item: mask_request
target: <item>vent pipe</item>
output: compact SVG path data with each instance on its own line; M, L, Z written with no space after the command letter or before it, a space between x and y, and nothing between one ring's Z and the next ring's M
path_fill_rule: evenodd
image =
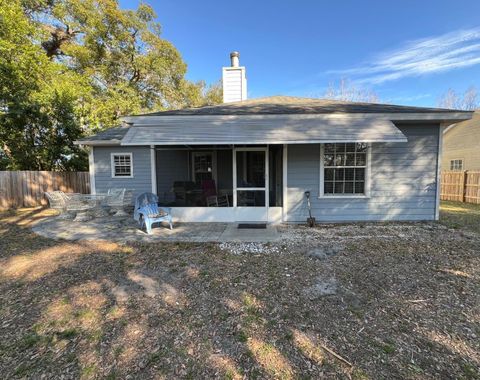
M240 55L239 52L235 51L231 53L230 52L231 66L232 67L239 67L239 59Z

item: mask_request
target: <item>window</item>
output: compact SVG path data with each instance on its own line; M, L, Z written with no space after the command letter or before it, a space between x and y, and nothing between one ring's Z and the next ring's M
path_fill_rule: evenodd
M133 177L132 153L112 153L111 158L112 178L117 178Z
M463 160L461 159L455 159L450 161L450 170L455 171L459 171L463 170Z
M320 193L326 196L363 196L367 195L368 167L368 154L369 148L367 143L330 143L322 146L322 151L323 169Z
M213 156L212 152L193 152L193 180L195 183L200 184L205 180L211 180L214 178L213 173Z

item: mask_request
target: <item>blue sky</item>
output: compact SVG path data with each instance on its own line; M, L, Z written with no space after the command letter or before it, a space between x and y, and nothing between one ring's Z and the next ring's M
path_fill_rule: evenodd
M382 101L399 104L433 106L437 104L439 96L449 88L462 92L472 85L480 89L480 0L474 0L342 0L261 1L245 0L236 2L197 0L152 0L147 2L154 8L162 25L163 37L174 43L188 65L188 78L192 80L203 79L212 83L220 79L221 67L229 64L229 51L237 50L241 53L240 61L247 69L249 98L273 95L285 95L321 97L330 83L346 78L357 86L375 91ZM138 0L120 0L122 7L135 8Z

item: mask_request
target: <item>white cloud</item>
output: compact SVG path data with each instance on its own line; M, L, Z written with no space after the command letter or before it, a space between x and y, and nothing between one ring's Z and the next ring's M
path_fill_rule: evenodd
M364 65L351 69L330 71L329 73L345 75L353 79L358 83L377 84L402 78L442 72L480 64L480 27L466 30L461 30L434 37L411 41L397 49L380 53Z
M432 98L432 94L428 93L420 93L422 94L418 94L409 96L408 95L402 96L398 96L387 98L384 101L387 103L409 103L428 98Z

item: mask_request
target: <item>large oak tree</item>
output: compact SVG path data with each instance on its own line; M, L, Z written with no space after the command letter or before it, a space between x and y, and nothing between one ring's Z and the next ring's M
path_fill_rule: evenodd
M188 106L199 106L221 102L221 95L218 84L210 87L203 82L193 83L185 79L186 65L177 49L168 41L162 38L160 25L155 21L156 16L150 6L142 4L135 10L122 10L116 0L0 0L0 166L10 169L50 170L55 169L73 170L86 168L86 155L72 142L83 135L117 125L122 115Z

